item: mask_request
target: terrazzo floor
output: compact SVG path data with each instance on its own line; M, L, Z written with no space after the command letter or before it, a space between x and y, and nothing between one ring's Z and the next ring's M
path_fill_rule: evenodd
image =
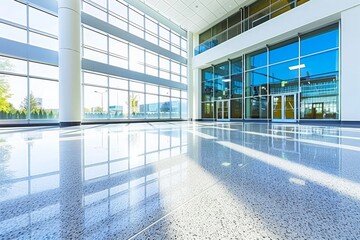
M164 122L103 125L90 125L60 129L56 127L30 128L0 128L0 239L244 239L248 240L255 239L360 239L360 128L325 127L305 125L287 124L192 122Z

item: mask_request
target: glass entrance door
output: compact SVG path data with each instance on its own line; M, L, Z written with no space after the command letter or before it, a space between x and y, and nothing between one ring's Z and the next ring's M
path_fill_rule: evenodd
M226 101L217 101L217 114L216 112L217 120L220 121L226 121L230 120L230 116L229 112L230 106L230 101L228 100L224 100Z
M295 122L296 120L296 103L297 105L296 98L296 94L285 94L283 95L276 95L272 96L272 121L287 122Z

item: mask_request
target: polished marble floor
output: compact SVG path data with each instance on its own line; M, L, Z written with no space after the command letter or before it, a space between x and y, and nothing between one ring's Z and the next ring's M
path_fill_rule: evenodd
M159 123L141 123L109 125L90 125L60 129L55 127L31 128L0 128L0 239L247 239L360 239L360 128L322 127L318 126L283 124L193 122L163 122Z

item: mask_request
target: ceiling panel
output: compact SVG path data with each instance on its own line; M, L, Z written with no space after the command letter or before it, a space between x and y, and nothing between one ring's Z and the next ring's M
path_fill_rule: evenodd
M230 15L235 12L241 7L251 0L141 0L154 9L159 12L166 17L170 19L174 22L179 24L184 28L192 32L197 33L206 29L208 26L213 24L219 20L224 18Z

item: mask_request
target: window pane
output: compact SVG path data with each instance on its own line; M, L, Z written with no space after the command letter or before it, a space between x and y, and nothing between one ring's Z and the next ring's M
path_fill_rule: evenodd
M297 69L293 69L293 68L298 66L298 60L294 60L287 62L278 64L270 66L269 69L269 81L270 93L273 94L277 94L291 92L298 92L298 76L299 70Z
M27 25L26 20L27 13L26 12L26 5L13 0L1 0L0 17L8 21L20 24L25 26Z
M35 76L40 77L54 79L59 79L59 71L58 67L45 64L36 63L34 62L30 62L29 65L29 73L31 76Z
M172 61L171 62L171 72L176 74L179 75L180 75L180 64L176 62Z
M267 115L268 107L267 97L254 97L250 98L246 98L245 101L245 106L246 118L249 119L267 119Z
M84 118L107 118L108 100L108 92L106 88L95 87L89 86L84 86Z
M130 8L129 9L129 21L137 25L138 27L143 28L144 26L144 18L143 14L141 14L138 12Z
M156 35L152 33L149 33L145 32L145 39L150 42L154 44L158 45L158 39Z
M117 27L126 31L128 30L128 25L127 21L124 20L118 16L109 15L109 23Z
M171 98L171 118L180 118L180 99L178 98Z
M106 53L102 53L97 51L86 48L84 48L83 51L83 56L84 58L99 62L103 63L107 63L108 58Z
M132 92L130 92L130 118L145 118L145 114L144 97L144 93Z
M29 26L30 28L38 30L58 36L58 18L54 16L39 10L32 7L30 7L29 10Z
M305 65L301 70L301 76L300 80L301 88L301 119L339 119L339 106L338 97L339 93L338 82L339 71L338 60L338 50L332 51L307 57L301 59L301 64Z
M188 69L186 65L181 65L181 75L186 77L187 75L187 69Z
M238 58L240 59L231 60L231 72L232 74L236 74L241 73L243 69L242 64L242 58Z
M166 28L162 26L159 26L159 36L165 41L169 42L170 40L170 31Z
M158 76L158 55L156 54L151 53L147 51L146 54L146 74L156 76Z
M58 82L52 81L42 80L31 78L30 81L30 108L31 114L30 119L54 119L58 115L59 107L59 86Z
M125 79L115 78L110 77L109 79L109 83L110 87L123 89L126 90L128 89L128 80Z
M168 97L160 96L160 104L159 102L160 108L160 118L170 118L171 105L170 98L171 97Z
M107 16L106 12L102 11L99 9L85 2L83 2L83 11L89 14L106 22L107 20Z
M29 44L43 48L49 49L54 51L58 51L58 40L43 35L30 32L29 35Z
M27 31L25 30L10 26L6 24L0 23L0 36L3 38L12 40L24 43L27 43Z
M229 99L230 89L230 82L228 81L224 82L222 79L218 79L214 81L215 96L215 100Z
M2 103L0 107L0 119L27 119L27 81L26 77L20 77L8 75L0 74L0 86L3 93L1 97L2 99Z
M109 112L110 118L117 118L124 119L128 118L128 91L115 90L111 89L110 90L110 95Z
M171 96L174 97L180 97L180 90L178 90L172 89L171 92Z
M188 98L188 92L186 91L181 91L181 97L184 98Z
M214 77L213 72L213 68L209 68L202 70L202 80L204 81L213 80Z
M88 72L84 72L83 78L84 78L83 80L85 84L89 84L102 86L107 87L108 83L108 79L107 76L105 76L97 74L93 74Z
M83 33L84 35L83 40L83 44L90 47L101 50L106 52L107 50L107 38L105 35L94 31L86 28L83 28Z
M130 90L133 91L144 92L144 83L137 82L131 81L130 82Z
M176 82L180 82L180 76L175 74L171 74L171 80Z
M267 70L266 68L262 68L256 70L250 71L246 73L245 84L245 96L251 96L264 95L268 94L267 85Z
M304 79L309 78L319 78L324 77L333 76L337 74L339 70L338 58L338 50L334 50L334 51L327 52L320 54L314 55L309 57L301 58L301 63L305 67L301 68L301 81L304 81Z
M170 89L166 88L160 87L160 95L170 96Z
M269 57L270 59L270 63L268 64L272 64L274 63L292 59L298 57L299 47L298 39L296 38L274 46L270 47Z
M214 103L212 102L205 102L207 103L202 103L202 118L214 118Z
M129 58L130 70L136 71L137 72L144 73L144 50L133 46L130 46Z
M262 50L257 51L248 55L246 55L246 69L252 69L260 67L267 65L267 51L266 49L262 49Z
M128 8L125 4L120 1L114 0L109 0L109 10L119 16L125 19L129 18L128 17L128 13L127 8Z
M122 57L112 56L110 54L109 59L109 64L120 68L127 69L128 69L128 61L123 59Z
M182 37L181 40L181 49L185 50L186 52L187 50L187 40Z
M236 74L231 77L231 98L237 98L242 97L243 93L243 83L242 74Z
M153 21L147 18L145 20L146 31L149 31L155 34L156 35L158 35L158 27L157 23L156 23Z
M206 82L202 82L202 101L213 101L214 99L214 81L204 81Z
M146 118L159 118L159 106L158 95L147 94L146 97Z
M333 48L339 47L339 30L337 26L336 24L336 26L332 26L301 36L301 56Z
M93 0L93 2L94 2L98 5L104 8L107 8L107 0Z
M188 117L188 101L185 99L181 99L181 118L183 119L187 119Z
M175 32L171 32L171 43L179 47L180 47L180 37L179 35L174 33Z
M0 71L5 72L23 74L27 74L27 62L23 60L20 60L12 58L4 57L0 56Z
M161 57L159 58L160 62L160 78L166 79L170 79L170 72L169 74L170 68L170 61L167 59Z
M159 46L165 49L170 50L170 44L167 42L163 40L159 40Z
M235 100L231 100L231 118L239 119L242 118L242 99L233 99Z
M217 79L217 78L224 79L229 78L229 64L230 63L226 62L215 66L214 69L214 78Z
M159 93L158 86L154 85L146 84L146 93L150 93L157 94Z
M129 32L134 35L141 38L144 38L144 31L136 25L130 24L129 25Z
M109 52L123 58L124 59L128 59L128 43L114 39L115 38L109 38Z

